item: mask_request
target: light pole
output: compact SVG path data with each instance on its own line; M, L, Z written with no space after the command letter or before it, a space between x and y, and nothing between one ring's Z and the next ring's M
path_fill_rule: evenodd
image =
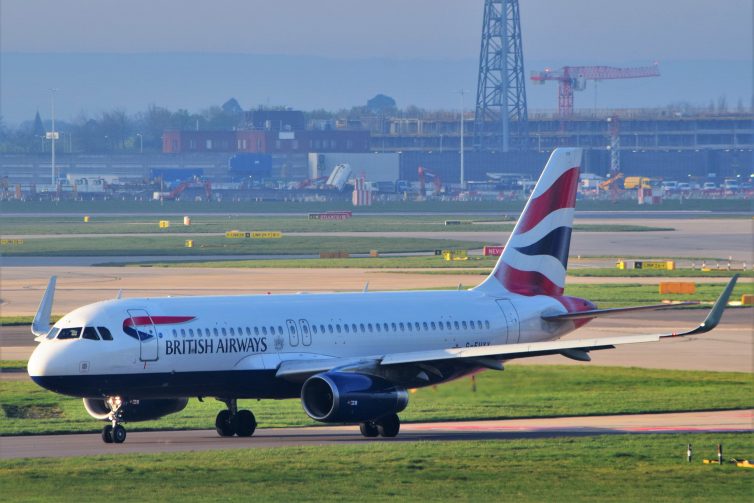
M464 95L466 92L464 89L459 90L461 104L460 123L460 172L461 190L465 190L466 186L465 180L464 165Z
M51 131L45 135L46 137L51 140L51 184L54 188L55 184L55 177L56 173L55 160L55 142L58 134L55 127L55 92L58 90L55 88L50 88L51 96Z
M140 150L140 154L143 154L143 137L142 133L138 133L135 135L139 138Z

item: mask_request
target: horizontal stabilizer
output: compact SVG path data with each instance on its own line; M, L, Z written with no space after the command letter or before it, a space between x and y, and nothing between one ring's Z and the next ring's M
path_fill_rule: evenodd
M637 306L621 308L597 309L570 313L551 315L546 315L542 316L543 320L552 322L557 321L561 321L583 319L590 319L607 316L617 315L629 312L649 310L659 310L694 305L698 305L698 302L680 302L682 303L647 305L648 306Z

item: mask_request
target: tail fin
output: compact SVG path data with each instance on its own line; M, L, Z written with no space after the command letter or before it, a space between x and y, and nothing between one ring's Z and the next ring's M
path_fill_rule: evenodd
M477 288L490 294L506 291L529 296L536 295L561 296L564 289L576 195L582 156L582 148L557 148L551 155L493 271Z

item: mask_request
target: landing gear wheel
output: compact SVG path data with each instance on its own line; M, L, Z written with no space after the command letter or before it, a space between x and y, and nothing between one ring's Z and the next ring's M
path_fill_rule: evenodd
M380 433L377 425L373 422L369 421L370 422L366 422L360 423L360 431L363 436L369 438L373 438L379 436Z
M215 423L217 433L222 437L228 437L233 436L235 432L231 420L232 418L229 410L223 410L218 413Z
M380 419L376 422L379 433L382 437L396 437L399 432L400 428L400 420L397 414L391 414Z
M103 428L102 433L102 438L103 442L108 443L113 443L113 439L112 434L113 429L112 425L107 425Z
M117 443L123 443L126 438L126 431L123 426L118 424L112 428L112 442Z
M248 410L240 410L234 417L232 423L234 423L235 428L234 429L236 434L240 437L249 437L253 435L257 425L255 418L252 412Z

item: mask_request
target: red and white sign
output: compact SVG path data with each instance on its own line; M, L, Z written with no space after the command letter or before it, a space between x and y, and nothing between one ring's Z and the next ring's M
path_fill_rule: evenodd
M502 255L504 248L505 247L501 245L498 245L494 246L484 246L483 251L483 255L486 256L498 256Z

